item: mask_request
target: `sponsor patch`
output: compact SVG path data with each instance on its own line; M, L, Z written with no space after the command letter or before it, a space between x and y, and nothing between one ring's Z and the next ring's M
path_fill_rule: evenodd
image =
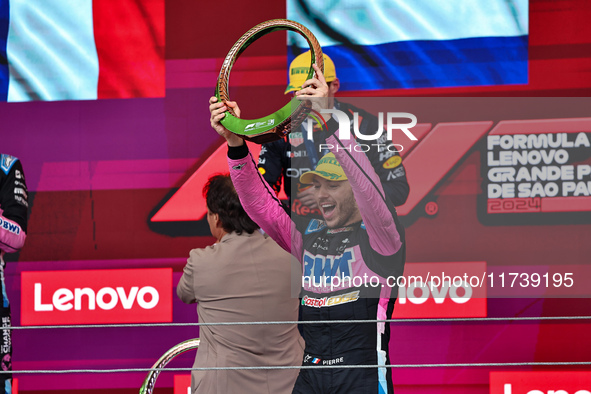
M307 152L305 151L288 151L287 153L287 157L292 158L308 157L307 156Z
M304 141L302 132L293 132L289 134L289 141L292 146L296 147L302 144Z
M302 298L301 305L306 306L318 308L327 307L353 302L358 300L360 291L358 290L349 293L338 295L333 296L329 297L317 298L310 297L306 295Z
M16 202L28 208L28 203L26 199L18 195L15 195L14 198Z
M231 168L235 170L240 170L244 167L246 163L243 163L236 165Z
M322 237L318 237L312 246L312 249L316 249L323 250L327 251L328 249L329 240L326 238Z
M258 170L261 175L263 175L267 172L266 171L263 167L259 167Z
M401 164L402 160L400 156L394 156L390 158L383 164L383 168L388 169L396 168L397 167Z
M344 227L336 229L331 229L327 230L327 234L338 234L340 233L353 231L353 227L349 226L345 226L347 227Z
M305 233L306 235L312 233L317 232L325 228L326 226L325 222L323 220L315 219L311 219L306 229Z
M26 192L23 188L15 188L14 191L15 195L22 195L25 199L29 197L28 196Z
M2 154L0 157L0 167L7 176L8 174L14 164L18 159L15 157L6 154Z
M389 151L386 151L379 154L379 161L383 161L384 160L389 159L394 156L396 152L387 150Z
M399 167L392 171L389 171L387 178L387 182L388 181L396 179L405 175L405 172L403 167Z

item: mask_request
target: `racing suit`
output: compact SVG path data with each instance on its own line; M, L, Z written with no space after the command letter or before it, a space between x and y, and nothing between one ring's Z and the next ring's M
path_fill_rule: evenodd
M11 326L10 304L7 295L4 276L5 261L3 257L5 253L14 253L21 249L25 242L27 227L28 197L24 174L20 161L12 156L1 153L0 158L0 277L3 300L0 310L0 318L2 327ZM12 354L11 337L11 331L6 329L2 333L2 343L0 347L1 367L3 372L12 370L11 358ZM12 374L0 373L0 393L12 393Z
M395 209L385 196L381 183L366 155L351 149L353 140L340 142L334 135L325 140L334 146L341 142L346 149L331 149L340 163L350 183L363 221L340 228L327 228L322 220L286 214L275 194L259 173L246 145L229 148L228 154L231 177L245 210L254 221L281 246L301 262L303 272L301 297L302 321L349 320L383 320L391 317L398 288L387 278L402 275L405 259L405 247L404 230L398 220ZM393 393L391 371L386 368L315 368L315 366L374 365L389 365L389 324L370 322L366 323L303 324L303 336L306 343L303 364L314 368L300 370L293 393ZM332 278L367 278L363 283L343 280L340 284Z
M293 131L283 139L262 145L259 158L258 167L265 180L269 183L276 193L280 192L282 181L284 182L284 188L289 200L291 210L297 215L321 217L320 211L316 209L310 209L300 202L296 193L309 186L299 183L299 177L302 173L314 169L318 159L306 144L307 135L303 124L298 131ZM388 143L384 132L379 140L370 142L375 145L366 153L381 181L387 195L396 207L404 204L409 194L409 188L404 167L395 146ZM335 109L345 112L353 122L354 118L353 113L358 113L358 131L364 135L371 135L376 133L379 125L378 118L374 115L353 105L335 100ZM339 126L332 118L328 123L328 130L317 130L313 132L314 146L318 147ZM292 195L292 184L296 189Z

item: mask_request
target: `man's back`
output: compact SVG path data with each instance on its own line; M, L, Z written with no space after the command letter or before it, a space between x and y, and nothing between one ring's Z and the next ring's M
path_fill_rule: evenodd
M229 233L216 245L192 251L176 292L185 303L196 299L200 323L259 321L297 321L299 300L291 297L290 272L290 255L269 238L256 231L252 234ZM303 342L295 325L231 325L227 326L200 326L201 343L195 362L195 367L214 367L280 365L300 365L303 353ZM280 370L194 371L193 379L199 392L290 393L298 373L298 369Z

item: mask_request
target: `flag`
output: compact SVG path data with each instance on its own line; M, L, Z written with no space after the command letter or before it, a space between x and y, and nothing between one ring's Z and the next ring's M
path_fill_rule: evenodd
M287 17L308 27L317 38L324 52L334 61L341 86L340 90L366 90L404 88L443 87L515 84L526 84L528 80L528 0L452 0L448 1L420 0L410 2L406 0L338 0L327 2L311 0L287 0ZM288 32L289 61L302 52L308 50L309 46L303 37L296 33Z
M39 100L91 100L101 98L164 97L164 0L0 0L0 101L17 102Z

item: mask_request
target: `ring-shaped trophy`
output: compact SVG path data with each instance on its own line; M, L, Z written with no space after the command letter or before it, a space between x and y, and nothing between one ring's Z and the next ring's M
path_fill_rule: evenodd
M312 107L311 101L304 100L295 105L289 103L273 114L257 119L242 119L237 117L232 108L228 107L228 111L220 123L225 127L242 138L260 144L280 139L290 133L293 128L297 128L306 118ZM310 70L307 79L313 78L315 72L312 66L315 62L324 73L323 55L321 48L317 40L310 30L301 24L287 19L274 19L259 24L247 31L232 47L224 60L217 82L215 95L219 101L225 102L230 101L228 91L230 72L235 62L243 51L256 40L265 35L275 31L290 30L299 33L307 40L312 54L311 59Z
M197 339L191 339L174 346L161 356L154 365L153 365L145 379L139 391L139 394L151 394L153 393L156 381L161 371L165 370L164 367L175 357L185 352L199 347L200 339L196 338Z

